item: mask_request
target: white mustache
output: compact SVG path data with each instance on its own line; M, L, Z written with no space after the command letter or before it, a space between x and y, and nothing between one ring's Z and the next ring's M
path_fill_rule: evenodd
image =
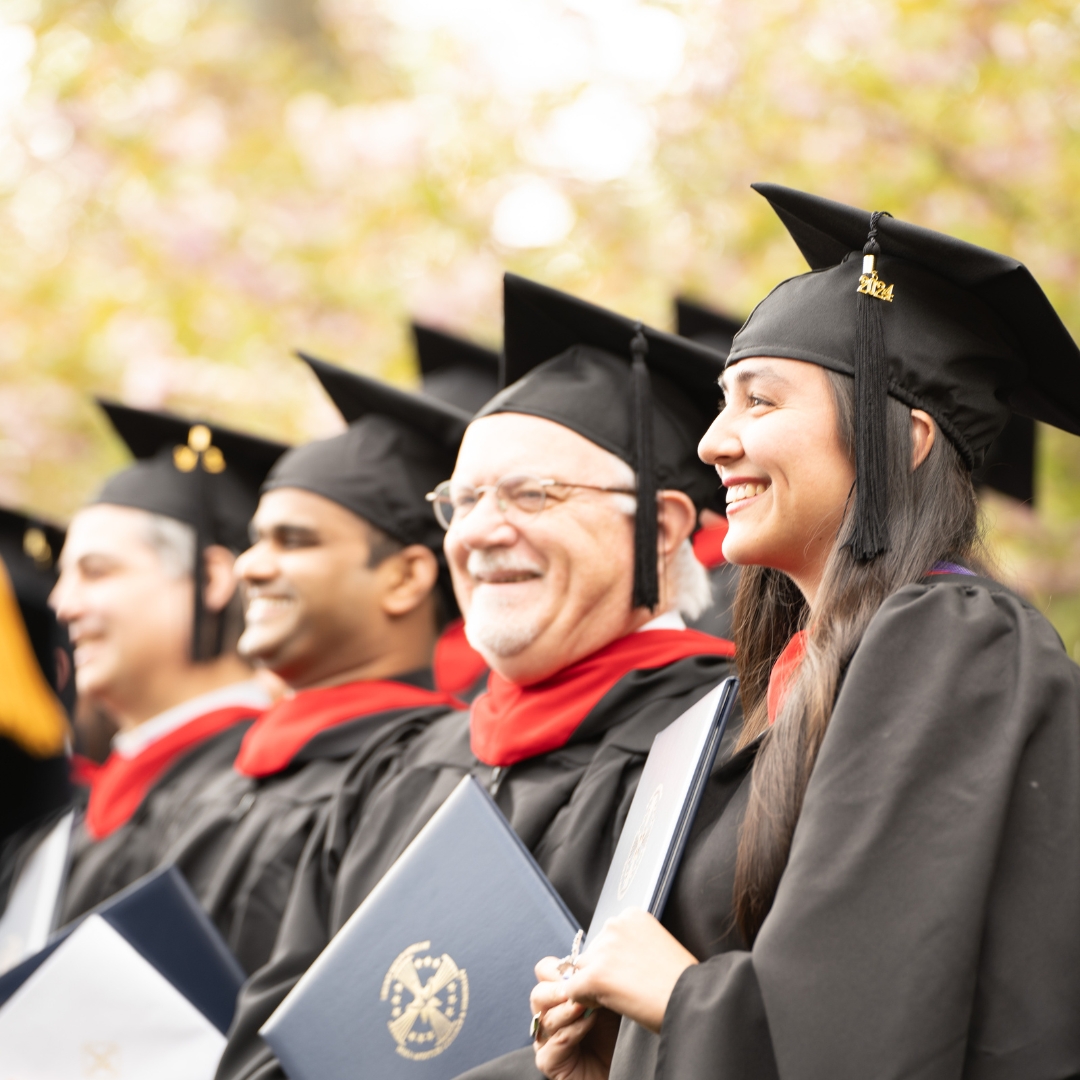
M532 561L505 549L496 548L494 549L475 549L470 552L467 560L466 569L471 577L476 578L501 573L527 573L542 575L544 569Z

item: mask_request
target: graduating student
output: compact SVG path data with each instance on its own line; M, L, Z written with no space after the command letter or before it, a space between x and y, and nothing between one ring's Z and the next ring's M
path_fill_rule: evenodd
M46 602L56 579L55 561L63 542L63 532L47 523L0 507L0 846L70 802L66 746L70 733L61 694L69 706L72 699L71 659L66 634ZM0 911L6 892L0 881Z
M471 416L493 397L499 387L500 357L498 353L441 330L414 321L411 327L418 362L422 377L423 393L463 409ZM470 701L486 687L488 670L486 662L469 644L465 635L463 620L456 618L445 627L436 644L433 669L437 687L457 695L464 701Z
M980 564L978 512L970 474L1013 410L1080 434L1080 353L1031 274L1015 260L910 224L780 187L760 185L814 271L785 281L760 303L736 338L722 381L726 404L700 446L728 487L728 558L743 565L736 630L746 718L739 752L715 770L662 922L635 911L608 922L567 981L545 960L532 1004L541 1014L536 1063L549 1078L837 1078L894 1077L1046 1080L1080 1075L1080 674L1044 616L988 576Z
M700 508L716 491L716 476L697 457L696 444L714 412L720 359L711 351L521 278L505 278L505 359L510 383L468 425L451 479L433 489L434 508L447 528L445 547L469 640L493 668L488 689L469 710L435 722L410 746L399 769L378 787L354 823L339 803L301 862L272 962L247 982L218 1077L281 1076L257 1029L466 773L480 778L578 919L588 922L653 737L732 671L732 644L685 628L681 614L697 615L709 598L704 569L695 561L690 542ZM494 1075L535 1075L530 1049L498 1064Z
M723 554L723 541L728 530L722 506L718 502L701 510L701 527L693 539L695 554L709 572L713 603L691 625L696 629L725 638L731 638L735 595L739 578L738 568L728 563ZM734 336L743 323L738 319L680 296L675 298L676 328L678 335L693 339L715 350L726 359Z
M172 415L104 402L102 408L138 460L107 481L96 501L74 515L60 558L60 577L50 601L72 637L78 694L100 701L120 725L108 759L91 774L84 815L73 836L70 870L62 907L62 922L89 909L158 864L152 820L155 803L171 805L169 792L178 766L203 777L231 761L241 734L236 727L252 720L268 703L269 695L234 649L243 623L233 566L236 553L244 547L259 484L284 447L275 443ZM229 729L235 738L230 750L213 737Z
M246 731L226 769L179 779L167 814L161 812L156 851L183 871L243 966L250 971L268 961L297 861L331 793L347 781L355 813L362 805L364 792L391 766L403 747L432 719L459 705L450 694L434 690L430 662L439 627L454 605L441 549L442 533L423 496L451 467L469 415L447 405L403 392L320 361L304 357L351 426L345 433L287 451L268 475L252 524L253 544L236 562L246 601L246 626L238 646L243 657L266 666L289 690Z

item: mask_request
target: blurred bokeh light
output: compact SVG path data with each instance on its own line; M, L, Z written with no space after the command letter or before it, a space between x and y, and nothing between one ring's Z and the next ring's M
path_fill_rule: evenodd
M1080 330L1080 7L1043 0L566 0L0 0L0 501L66 517L124 457L91 403L94 393L194 413L293 441L334 431L339 421L290 351L297 346L409 386L416 380L405 324L411 315L496 343L502 270L510 268L666 326L675 290L743 314L779 279L803 269L791 243L748 183L770 178L897 214L1012 253L1030 265L1074 331ZM986 504L1006 570L1054 619L1074 657L1080 652L1080 443L1041 431L1037 512L994 498Z

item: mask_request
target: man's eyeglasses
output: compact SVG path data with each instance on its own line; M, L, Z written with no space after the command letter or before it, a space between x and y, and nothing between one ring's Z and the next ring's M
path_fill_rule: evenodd
M437 519L444 529L448 530L453 522L462 520L474 509L488 492L494 493L497 507L504 515L511 507L524 513L534 515L544 510L550 489L582 489L632 495L636 494L634 489L570 483L524 475L505 477L498 484L475 487L461 486L453 488L450 481L444 481L424 497L432 504Z

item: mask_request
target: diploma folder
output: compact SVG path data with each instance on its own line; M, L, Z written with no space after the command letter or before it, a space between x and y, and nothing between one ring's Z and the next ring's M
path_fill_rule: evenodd
M0 1009L63 944L84 921L94 915L100 916L222 1033L226 1034L234 1014L236 997L246 975L199 904L184 878L173 866L154 871L56 933L44 948L0 977Z
M223 1051L243 973L177 870L169 868L154 872L63 929L42 950L0 978L0 1076L32 1080L66 1080L79 1076L164 1080L212 1080Z
M542 956L567 954L578 929L575 919L485 790L474 778L466 776L384 876L259 1032L272 1048L291 1080L448 1080L477 1065L530 1044L528 998L535 981L533 967Z
M640 908L659 918L662 913L723 734L737 698L738 680L732 676L722 682L655 737L633 799L585 939L585 948L610 918L630 908Z

